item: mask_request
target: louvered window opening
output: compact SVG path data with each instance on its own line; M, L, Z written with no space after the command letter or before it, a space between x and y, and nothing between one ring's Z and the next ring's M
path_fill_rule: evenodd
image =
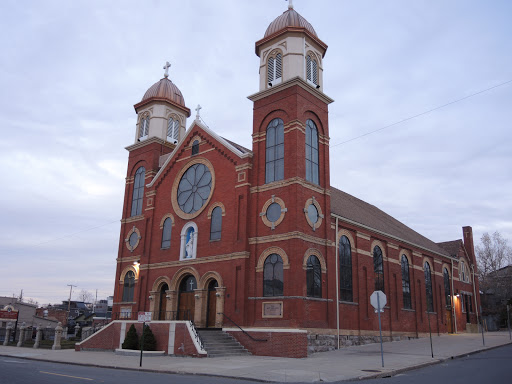
M342 301L353 302L353 294L352 271L352 266L351 245L349 239L345 236L341 236L339 244L339 252L340 274L340 298Z
M312 59L310 55L306 55L306 76L307 80L315 84L316 85L318 85L318 65L316 61L317 60Z
M167 218L164 222L162 236L162 241L161 248L169 248L171 243L171 238L172 222L171 218Z
M265 182L268 183L284 179L284 124L282 120L278 118L275 118L269 124L266 133L266 165Z
M145 167L139 167L136 172L134 180L134 184L132 201L131 216L136 216L142 214L142 205L144 189L145 175Z
M427 303L427 310L428 312L432 312L434 311L433 304L433 296L432 287L431 274L431 270L430 265L426 262L424 266L425 280L426 297Z
M316 256L312 255L308 258L306 269L307 291L307 296L320 298L322 297L321 274L321 265L319 260Z
M222 226L222 209L221 207L217 207L213 209L211 217L211 221L210 240L220 240L221 238Z
M149 116L146 116L141 119L139 130L139 139L147 137L149 133Z
M280 80L282 77L282 56L279 52L274 59L274 57L272 57L268 59L267 68L267 81L270 85L271 84L276 80Z
M375 290L379 290L383 292L384 292L384 281L383 262L383 258L382 251L379 246L375 246L374 249L373 254L375 282Z
M403 301L403 308L408 309L412 309L411 295L410 284L409 265L407 257L404 255L402 255L401 260L402 285Z
M267 82L271 84L274 79L274 58L272 57L268 59L267 70Z
M445 267L443 271L444 283L444 288L446 301L446 305L447 307L451 307L451 290L450 279L448 271Z
M312 120L307 120L306 127L306 143L305 147L306 151L305 158L306 156L306 180L314 183L319 185L319 163L318 136L318 132L317 128L315 124Z
M170 118L168 122L167 135L167 140L170 141L174 141L174 140L178 141L179 133L179 121L172 118Z

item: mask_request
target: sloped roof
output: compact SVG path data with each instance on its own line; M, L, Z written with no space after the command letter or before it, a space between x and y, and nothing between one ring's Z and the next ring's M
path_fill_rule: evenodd
M446 251L451 255L455 257L457 257L458 253L460 249L463 244L461 239L456 240L437 243L437 245L444 249Z
M378 208L351 195L335 188L331 187L331 207L332 213L364 226L382 233L407 242L438 254L446 256L451 256L447 251L434 242L423 236Z
M247 148L244 147L234 142L223 137L221 138L223 139L230 144L236 148L240 151L244 153L251 153L252 151Z
M297 27L306 29L310 32L315 36L317 36L316 32L313 27L308 21L292 8L290 8L281 15L276 18L268 27L265 33L264 37L269 36L287 27Z

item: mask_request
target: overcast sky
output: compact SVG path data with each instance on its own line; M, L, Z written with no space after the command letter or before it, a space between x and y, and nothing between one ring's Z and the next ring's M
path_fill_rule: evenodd
M284 0L35 1L0 1L0 41L2 49L0 64L0 122L4 133L0 140L2 175L0 207L1 272L0 295L23 294L42 303L66 301L70 283L103 297L113 294L115 271L128 152L123 148L133 143L136 118L133 105L140 101L146 90L163 76L164 61L171 61L170 78L180 88L190 109L201 103L203 120L217 133L251 149L252 103L245 97L258 91L258 59L254 52L254 42L262 38L268 25L288 7ZM462 238L463 225L473 226L476 245L484 232L500 231L512 243L512 82L366 136L357 137L478 92L512 80L512 1L421 0L294 0L295 9L313 25L319 37L329 46L324 61L324 92L336 101L330 105L331 184L382 209L435 242Z

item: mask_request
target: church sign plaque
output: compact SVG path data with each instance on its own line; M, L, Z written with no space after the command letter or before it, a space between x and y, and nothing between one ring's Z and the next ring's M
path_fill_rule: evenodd
M280 302L263 302L262 305L262 318L282 318L283 316L283 303L282 301Z

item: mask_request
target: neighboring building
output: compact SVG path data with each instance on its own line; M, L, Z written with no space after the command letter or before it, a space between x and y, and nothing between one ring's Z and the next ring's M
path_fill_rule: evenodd
M57 322L52 319L45 318L36 313L37 307L36 305L23 302L19 301L17 298L7 297L0 297L0 309L6 309L10 306L12 310L18 311L18 316L17 327L20 327L23 322L28 326L36 327L40 324L45 327L49 326L54 327L57 325ZM0 328L5 328L9 321L0 319Z
M254 106L251 150L221 137L201 121L199 114L187 130L185 121L191 114L180 91L167 75L148 89L141 101L135 105L137 124L133 144L127 147L129 153L114 297L113 318L134 318L137 311L152 311L154 320L192 319L197 327L224 327L256 353L261 353L233 327L234 322L253 334L281 337L308 333L310 341L320 335L343 335L345 340L356 342L378 335L378 320L368 298L375 289L387 294L387 303L382 317L383 331L387 337L424 335L429 331L429 322L433 332L464 331L467 323L475 323L479 298L471 227L463 227L464 241L436 244L375 207L330 185L328 105L334 101L323 93L326 45L307 21L291 7L268 26L263 38L255 46L261 64L253 72L260 72L259 91L249 97ZM291 355L285 347L261 354Z

